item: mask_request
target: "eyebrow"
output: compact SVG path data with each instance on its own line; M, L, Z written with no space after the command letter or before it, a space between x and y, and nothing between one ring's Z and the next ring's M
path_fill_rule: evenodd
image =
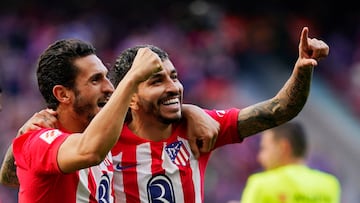
M99 73L96 73L92 75L91 76L89 79L90 81L94 79L99 79L103 77L103 75L100 71Z

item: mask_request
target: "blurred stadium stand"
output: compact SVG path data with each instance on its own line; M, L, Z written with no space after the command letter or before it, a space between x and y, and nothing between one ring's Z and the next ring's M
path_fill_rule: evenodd
M346 1L339 2L303 1L299 2L267 1L188 1L127 1L95 0L83 1L77 0L53 1L37 0L31 1L5 0L0 2L0 84L3 90L3 109L0 115L0 162L17 130L33 113L44 107L43 100L38 92L35 76L35 65L38 56L49 44L60 38L75 37L92 42L98 50L98 54L104 63L112 63L117 53L130 46L140 43L151 43L163 48L168 52L178 70L185 87L185 100L207 108L225 108L233 106L242 107L270 98L275 94L290 74L297 56L298 40L302 26L310 27L310 36L325 40L330 45L330 56L325 60L320 62L314 73L314 81L308 103L296 119L306 122L308 132L311 136L311 148L309 163L314 167L334 173L340 179L343 189L342 203L358 203L360 199L360 178L357 173L360 168L360 72L360 13L357 7ZM205 191L206 203L225 203L229 200L239 199L247 177L252 173L260 170L255 157L258 141L258 135L245 140L243 144L229 146L216 150L211 159L207 170ZM16 203L17 190L0 186L0 203Z

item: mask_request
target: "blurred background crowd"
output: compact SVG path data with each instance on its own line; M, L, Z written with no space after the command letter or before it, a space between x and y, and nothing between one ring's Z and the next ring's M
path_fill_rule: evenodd
M2 160L7 148L21 125L37 111L45 107L43 100L38 91L35 73L37 57L48 45L61 38L78 38L91 42L96 48L99 57L110 66L121 51L136 44L153 44L162 48L168 52L179 73L185 89L185 102L197 104L202 107L223 109L235 106L241 108L273 97L289 76L298 55L298 42L302 26L309 26L309 35L325 41L330 47L330 55L315 69L312 88L308 103L296 119L302 120L307 127L311 146L309 161L311 166L334 174L339 178L343 188L342 203L358 203L360 199L360 182L358 172L360 168L360 124L360 13L351 4L314 1L303 1L292 4L279 1L206 1L202 0L188 1L147 1L75 0L54 1L36 0L0 1L0 84L3 90L3 109L0 115L0 162ZM237 145L232 145L215 151L207 168L205 192L205 203L225 203L230 200L239 200L246 180L250 174L261 170L255 156L258 149L258 136L254 136ZM0 203L12 203L17 201L17 190L0 186Z

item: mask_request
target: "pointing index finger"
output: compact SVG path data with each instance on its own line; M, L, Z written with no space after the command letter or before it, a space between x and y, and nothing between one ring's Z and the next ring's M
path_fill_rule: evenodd
M308 27L304 27L301 34L300 43L300 49L305 50L305 52L308 48L308 31L309 33Z

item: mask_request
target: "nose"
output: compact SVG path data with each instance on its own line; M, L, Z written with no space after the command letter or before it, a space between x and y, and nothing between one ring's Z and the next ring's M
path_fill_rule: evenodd
M107 78L105 80L105 84L103 86L103 91L109 93L113 93L114 91L114 87L110 80Z
M177 80L175 81L171 79L168 79L168 81L166 87L166 91L171 92L180 92L183 88L182 84Z

